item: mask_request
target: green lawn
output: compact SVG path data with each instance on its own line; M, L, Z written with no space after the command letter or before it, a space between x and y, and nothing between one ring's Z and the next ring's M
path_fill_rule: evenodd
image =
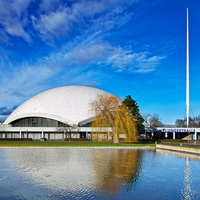
M148 146L155 147L155 144L117 144L102 142L82 142L78 141L78 142L56 141L20 141L0 141L0 147L14 147L18 146L20 147L27 146L31 147L32 146L51 147L63 147L72 146L76 147L85 146L93 147L98 146L105 146L103 147L110 146L133 146L137 147Z

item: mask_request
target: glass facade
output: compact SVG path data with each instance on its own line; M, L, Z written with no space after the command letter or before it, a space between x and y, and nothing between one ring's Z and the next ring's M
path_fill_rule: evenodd
M81 127L92 127L92 122L89 122L89 123L82 125L78 125Z
M26 117L28 118L23 118L16 120L12 122L11 123L12 127L64 127L67 125L63 123L52 119L39 117Z

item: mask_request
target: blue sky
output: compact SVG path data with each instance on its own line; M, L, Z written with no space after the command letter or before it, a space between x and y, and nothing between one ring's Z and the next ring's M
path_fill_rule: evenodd
M186 40L186 8L189 7L190 45L190 91L191 117L200 115L200 81L199 77L200 71L200 58L199 54L200 38L200 0L156 0L152 1L146 0L18 0L14 1L0 0L0 114L0 119L4 118L17 106L32 96L47 89L59 86L77 84L93 86L105 90L123 98L127 95L131 95L139 105L141 114L158 114L163 123L175 123L175 119L184 119L185 113Z

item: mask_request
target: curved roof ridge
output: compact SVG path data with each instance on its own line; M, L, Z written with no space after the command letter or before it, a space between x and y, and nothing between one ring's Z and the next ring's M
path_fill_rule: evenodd
M114 95L101 89L95 88L90 86L78 85L70 85L68 86L60 86L55 88L49 89L39 93L27 100L15 109L8 117L4 122L4 124L8 124L18 119L25 117L38 116L38 117L43 116L57 120L65 123L76 124L89 118L92 118L94 115L91 110L90 103L95 99L97 95L101 94L105 94Z

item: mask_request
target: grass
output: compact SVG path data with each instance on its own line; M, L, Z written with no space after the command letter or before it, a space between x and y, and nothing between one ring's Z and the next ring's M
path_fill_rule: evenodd
M86 147L84 146L93 147L99 147L97 146L108 147L116 146L123 147L141 147L148 146L155 147L155 144L135 144L137 143L131 144L121 144L123 143L117 144L102 142L84 142L78 141L78 142L56 141L44 141L46 142L40 141L0 141L0 147L38 147L76 147Z

